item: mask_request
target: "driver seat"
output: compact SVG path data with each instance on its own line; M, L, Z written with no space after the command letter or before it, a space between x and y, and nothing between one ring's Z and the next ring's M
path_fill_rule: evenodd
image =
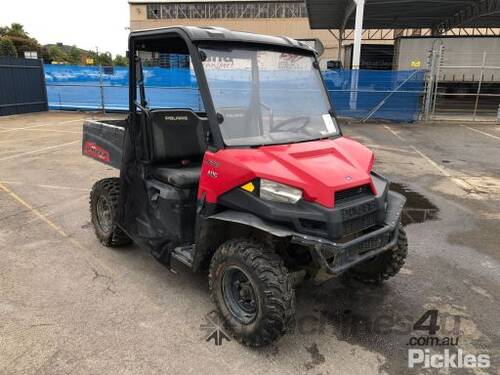
M189 189L197 187L201 171L201 164L206 147L205 119L199 117L193 112L189 110L151 110L151 119L152 139L153 145L151 175L160 181L182 189Z
M201 166L186 167L180 168L172 168L157 166L152 168L152 175L157 179L161 181L179 188L183 189L190 188L194 188L198 186L200 175L201 170Z

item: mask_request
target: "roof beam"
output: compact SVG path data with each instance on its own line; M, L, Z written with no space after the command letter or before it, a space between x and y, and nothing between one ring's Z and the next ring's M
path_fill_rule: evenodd
M437 25L433 28L437 33L441 34L446 32L453 28L461 27L468 22L475 19L500 13L500 0L481 0L460 10L452 16Z

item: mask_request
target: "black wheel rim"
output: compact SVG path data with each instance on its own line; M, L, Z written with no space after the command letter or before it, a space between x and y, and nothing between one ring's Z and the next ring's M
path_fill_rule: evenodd
M224 272L222 280L222 293L226 306L234 317L243 324L249 324L257 317L257 300L254 286L245 272L238 267L232 266L227 269Z
M98 198L96 210L98 224L102 231L108 234L111 230L112 223L111 210L109 205L107 199L102 196Z

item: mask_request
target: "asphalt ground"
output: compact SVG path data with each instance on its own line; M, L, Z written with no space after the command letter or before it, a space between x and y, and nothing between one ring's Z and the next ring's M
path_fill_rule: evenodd
M207 316L215 308L208 298L206 274L193 275L186 271L173 274L136 245L110 251L97 241L89 220L88 195L93 183L101 178L118 175L116 171L80 155L82 119L99 115L49 112L0 118L0 374L135 374L196 373L221 374L252 373L265 374L308 373L312 374L447 373L437 369L408 369L408 349L420 348L443 354L444 346L410 345L410 337L427 337L429 332L414 329L413 324L428 310L437 310L439 328L435 338L459 337L458 347L466 353L491 355L491 367L484 369L452 369L451 373L499 374L500 368L500 126L491 124L435 123L431 125L369 124L345 124L344 133L375 150L377 160L375 168L395 182L394 188L405 193L409 200L404 217L410 245L407 264L397 276L381 286L369 286L342 279L332 280L318 286L308 282L297 288L297 321L294 330L271 347L256 350L243 347L235 341L222 340L219 346L205 339L214 326Z

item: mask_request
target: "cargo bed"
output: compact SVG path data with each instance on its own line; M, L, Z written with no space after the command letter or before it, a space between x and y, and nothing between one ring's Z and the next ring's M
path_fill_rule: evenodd
M126 127L129 122L125 119L111 119L107 120L85 120L83 127L82 150L82 154L105 164L119 169L121 162L123 141Z

